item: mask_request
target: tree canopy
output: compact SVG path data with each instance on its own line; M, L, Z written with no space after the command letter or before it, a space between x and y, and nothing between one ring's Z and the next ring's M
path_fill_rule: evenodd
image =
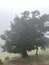
M41 49L45 49L48 45L45 40L44 34L48 29L49 31L48 27L44 26L45 22L48 21L49 21L49 15L48 14L40 15L40 12L37 10L31 12L32 16L31 18L30 16L30 12L28 11L23 11L25 12L21 13L21 17L16 16L12 22L11 23L10 29L11 28L10 30L6 30L3 35L2 33L1 36L0 36L3 41L4 39L5 43L2 47L5 51L12 53L21 53L23 57L29 56L27 55L27 51L36 50L34 49L38 50L39 46Z

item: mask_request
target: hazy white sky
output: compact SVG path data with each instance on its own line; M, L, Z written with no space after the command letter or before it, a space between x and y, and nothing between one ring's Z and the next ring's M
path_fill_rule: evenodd
M3 33L1 32L9 28L10 21L13 20L13 19L17 13L19 16L20 12L23 12L25 10L30 10L30 11L34 10L38 10L42 13L48 13L49 15L49 0L0 0L0 33Z

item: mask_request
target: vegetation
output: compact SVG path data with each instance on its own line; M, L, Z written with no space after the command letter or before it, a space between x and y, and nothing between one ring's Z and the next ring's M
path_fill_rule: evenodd
M49 30L48 29L49 27L45 26L45 22L48 21L49 21L49 14L40 15L40 12L37 10L31 12L32 16L31 18L30 16L30 12L28 11L23 11L25 12L21 13L21 17L16 16L12 22L11 23L11 29L10 30L6 30L3 35L2 33L1 36L0 36L3 41L4 39L5 43L3 46L1 46L4 50L5 51L12 53L18 53L22 54L22 57L27 57L28 56L27 51L35 50L36 48L36 56L38 53L38 49L39 47L44 50L45 50L46 47L48 47L48 44L46 40L47 40L44 36L45 32Z
M5 60L9 60L9 57L6 57Z
M42 62L45 63L45 64L42 65L49 65L49 49L46 49L46 51L44 51L39 49L39 51L38 51L39 55L34 55L35 54L35 50L28 52L29 57L26 58L22 58L20 54L9 54L9 53L6 53L4 52L4 53L2 52L2 58L0 57L3 63L4 63L3 65L16 65L18 61L19 62L19 65L29 65L29 64L32 64L32 65L40 65ZM9 60L5 60L6 57L9 56ZM4 60L3 60L4 57ZM39 64L40 61L40 64ZM1 53L0 54L1 54ZM0 55L1 56L1 55ZM6 61L6 62L5 61ZM28 63L28 64L27 64Z
M11 54L8 56L11 57L11 59L9 59L9 61L6 60L6 62L5 61L3 61L5 65L16 65L19 62L19 64L18 65L29 65L30 63L31 65L41 65L42 63L43 65L49 65L49 49L46 49L45 53L44 51L39 49L38 53L39 53L39 55L34 55L35 54L35 51L32 51L28 53L29 54L29 57L25 58L20 57L20 55L18 56L18 54ZM5 53L5 55L3 54L3 57L2 58L5 57L6 54L8 55L8 53ZM39 64L39 63L41 63ZM12 55L13 55L13 56ZM12 57L11 56L12 56ZM3 60L3 59L2 60ZM44 64L45 63L45 64Z
M0 60L0 65L3 65L3 63L1 59Z

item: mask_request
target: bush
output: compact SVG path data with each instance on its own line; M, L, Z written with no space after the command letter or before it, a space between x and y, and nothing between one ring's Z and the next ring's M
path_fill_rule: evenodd
M1 59L0 60L0 65L4 64L3 63Z
M9 60L9 57L6 57L5 60Z

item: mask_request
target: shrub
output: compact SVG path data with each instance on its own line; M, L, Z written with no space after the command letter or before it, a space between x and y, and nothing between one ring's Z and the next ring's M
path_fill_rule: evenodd
M1 59L0 60L0 65L3 65L3 63Z
M9 57L6 57L5 60L9 60Z

